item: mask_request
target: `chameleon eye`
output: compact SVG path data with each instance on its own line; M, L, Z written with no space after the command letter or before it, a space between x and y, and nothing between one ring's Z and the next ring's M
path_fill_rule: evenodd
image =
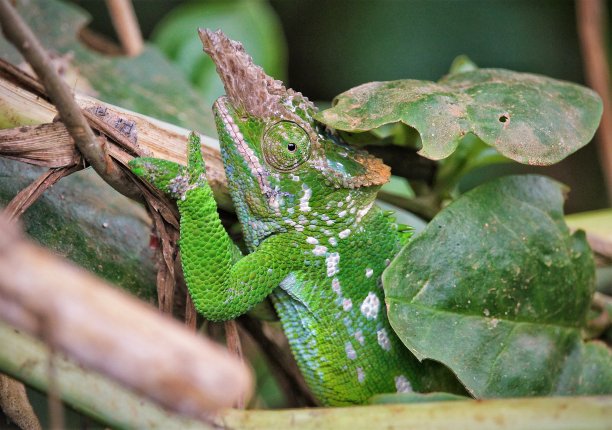
M262 149L264 157L267 163L274 168L280 171L288 172L293 170L306 161L310 157L311 144L309 136L305 130L294 122L286 121L280 121L270 126L266 131L264 135Z

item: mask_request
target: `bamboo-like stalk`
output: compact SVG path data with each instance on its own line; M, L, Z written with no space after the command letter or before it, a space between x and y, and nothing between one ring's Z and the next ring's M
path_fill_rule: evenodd
M309 430L331 429L370 430L374 428L395 429L444 430L600 430L609 429L612 421L612 397L572 397L538 398L454 401L407 404L364 406L341 408L328 408L269 411L248 411L226 410L220 415L220 423L223 428L246 430L261 430L273 428Z
M177 428L188 430L230 428L238 430L267 430L273 428L313 429L317 430L329 428L359 430L369 430L373 428L435 430L502 430L506 429L519 430L565 430L598 430L609 429L609 424L612 420L612 396L602 397L578 397L503 399L482 401L464 401L366 406L343 408L315 408L270 411L256 410L224 410L209 423L184 418L169 413L98 374L86 370L59 356L56 362L57 377L63 399L78 410L115 428L127 429L136 428L158 429ZM0 322L0 345L11 345L10 349L0 347L0 368L30 385L44 391L47 387L46 356L48 352L42 343Z

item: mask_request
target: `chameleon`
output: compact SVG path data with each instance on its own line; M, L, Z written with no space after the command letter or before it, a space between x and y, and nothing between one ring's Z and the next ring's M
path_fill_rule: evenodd
M392 216L375 205L376 193L390 177L390 168L369 153L351 147L313 118L317 108L307 98L269 76L255 64L239 42L232 41L219 31L199 30L204 50L213 60L227 93L215 101L213 108L229 190L242 228L248 253L244 255L228 235L220 221L206 173L198 136L193 132L188 139L187 166L164 160L144 157L132 160L129 165L135 174L176 200L180 215L180 249L185 280L196 309L207 319L218 321L233 319L249 311L270 296L299 368L313 393L323 405L337 406L363 403L377 393L428 391L433 387L422 375L428 373L396 336L387 319L381 280L382 272L410 237L410 229L397 224Z

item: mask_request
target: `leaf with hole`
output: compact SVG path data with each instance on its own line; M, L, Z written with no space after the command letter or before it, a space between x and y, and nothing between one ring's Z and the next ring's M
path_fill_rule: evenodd
M336 96L332 107L318 113L316 118L325 125L349 133L367 133L389 124L402 123L414 128L419 134L421 146L418 154L431 159L443 159L452 154L466 134L473 134L508 158L525 164L540 165L554 164L588 143L596 130L602 113L602 100L591 90L575 84L537 75L498 69L472 69L464 72L449 74L437 83L429 81L405 80L366 83Z

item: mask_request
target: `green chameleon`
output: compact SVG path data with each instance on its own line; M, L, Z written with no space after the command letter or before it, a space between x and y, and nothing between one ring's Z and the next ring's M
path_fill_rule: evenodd
M200 30L205 52L211 56L224 83L227 95L218 99L213 106L230 191L249 251L248 255L243 255L224 230L207 180L198 137L194 133L189 137L187 167L163 160L150 158L135 159L129 164L134 172L176 200L180 214L180 245L185 278L196 309L209 320L227 320L243 315L270 295L304 379L317 398L325 405L343 405L363 403L376 393L428 391L434 388L421 376L428 373L395 335L388 322L381 280L382 272L409 237L409 232L374 204L379 187L389 179L390 169L377 158L349 147L313 119L315 106L299 93L285 87L255 66L240 44L230 40L221 33Z

